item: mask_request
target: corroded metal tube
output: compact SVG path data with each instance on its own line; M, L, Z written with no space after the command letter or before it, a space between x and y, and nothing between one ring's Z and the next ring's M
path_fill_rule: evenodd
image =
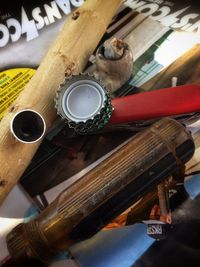
M164 118L149 128L133 137L129 140L121 147L114 151L108 158L103 161L95 168L60 194L36 219L26 224L21 224L12 230L7 237L7 242L10 253L15 259L37 258L45 262L49 262L59 251L67 250L69 246L76 242L87 238L94 234L103 227L111 220L124 211L138 199L162 181L179 169L181 164L183 164L191 158L194 152L194 143L190 134L183 125L172 119Z

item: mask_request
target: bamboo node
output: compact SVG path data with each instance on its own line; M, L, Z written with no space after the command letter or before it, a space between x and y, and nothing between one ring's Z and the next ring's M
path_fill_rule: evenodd
M54 52L55 56L58 56L62 61L64 65L65 66L66 66L65 72L63 73L65 73L65 77L71 76L72 75L78 73L77 71L78 67L77 69L77 64L73 61L68 58L70 57L68 57L63 53L61 53L63 52L59 50L59 51Z
M72 18L73 20L77 20L79 18L80 14L80 12L79 11L75 11L74 13L73 11Z
M0 187L6 187L4 186L8 183L7 182L4 178L3 180L0 176Z
M11 113L17 110L18 106L16 105L11 105L8 111Z
M77 69L75 63L73 62L70 64L69 64L65 70L65 77L68 77L76 73L77 72L76 69Z
M74 12L74 13L78 12L80 17L81 13L83 17L84 16L89 16L91 18L96 20L98 24L102 26L104 31L105 32L107 28L108 25L107 24L105 20L102 15L98 12L92 9L82 9L81 12L78 10ZM73 20L73 16L72 14L72 18Z

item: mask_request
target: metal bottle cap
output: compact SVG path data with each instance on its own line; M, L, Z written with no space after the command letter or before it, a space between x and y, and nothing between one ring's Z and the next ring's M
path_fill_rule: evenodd
M109 97L106 89L101 81L97 80L92 76L88 74L81 74L76 76L72 76L71 78L66 80L60 87L57 93L56 98L56 108L59 115L64 119L66 119L70 127L74 129L77 133L84 134L96 132L102 128L107 124L112 113L112 108L111 101Z

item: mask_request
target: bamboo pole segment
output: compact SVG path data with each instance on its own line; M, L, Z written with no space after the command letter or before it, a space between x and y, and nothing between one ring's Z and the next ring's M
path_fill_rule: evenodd
M63 29L43 60L35 74L24 90L10 108L0 124L0 204L1 204L27 167L40 144L42 141L32 144L25 144L18 141L11 135L10 128L10 123L14 115L21 110L26 109L31 109L41 114L45 121L48 129L52 124L56 117L56 112L54 106L54 100L55 92L66 76L73 74L77 74L83 70L90 56L98 44L113 16L121 4L123 0L87 0L80 8L75 11L68 17Z

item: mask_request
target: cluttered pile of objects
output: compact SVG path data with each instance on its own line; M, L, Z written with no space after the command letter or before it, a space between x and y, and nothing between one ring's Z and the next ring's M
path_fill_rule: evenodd
M41 148L46 136L59 147L67 147L67 152L59 150L57 154L59 163L63 159L76 159L77 153L87 147L82 163L87 161L87 165L76 166L76 170L80 171L104 155L102 160L59 194L52 202L41 209L35 218L26 223L19 224L8 233L6 241L10 255L14 261L23 264L35 259L46 264L51 263L59 253L66 251L74 244L89 238L102 229L134 224L142 221L147 224L147 234L154 239L164 239L176 221L172 215L172 210L176 208L171 206L172 199L182 192L186 169L186 164L193 156L195 152L194 133L189 125L198 120L200 103L200 86L196 84L177 85L178 78L172 76L171 86L147 91L143 88L130 86L129 82L133 74L134 56L128 43L118 38L102 39L105 31L121 4L121 0L100 1L96 0L87 0L84 4L69 15L62 30L28 83L13 103L9 106L0 123L0 206L4 202L10 192L20 179L25 188L28 182L32 195L35 189L38 195L44 191L41 187L49 188L39 170L36 174L39 178L36 184L31 184L31 175L30 167ZM132 94L117 96L116 92L123 87L131 87ZM65 172L69 172L68 177L75 175L64 160L62 164L66 164ZM87 63L95 50L94 64ZM53 162L49 161L48 170L51 174ZM55 185L62 181L55 182L54 176L51 182ZM97 147L101 147L100 154ZM51 179L49 173L48 184Z

